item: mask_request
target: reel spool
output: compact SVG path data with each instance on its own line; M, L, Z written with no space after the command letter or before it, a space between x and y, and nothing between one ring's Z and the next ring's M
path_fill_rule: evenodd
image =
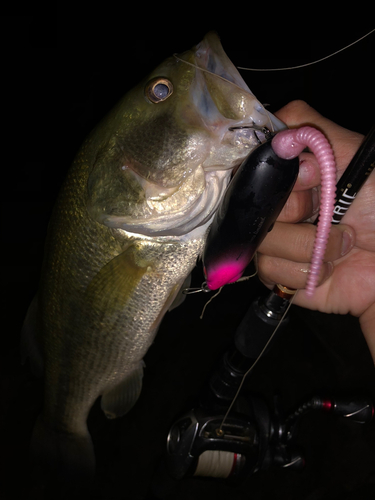
M237 453L218 450L206 450L199 456L194 476L199 476L217 478L227 479L233 475L238 475L241 469L245 464L245 456Z

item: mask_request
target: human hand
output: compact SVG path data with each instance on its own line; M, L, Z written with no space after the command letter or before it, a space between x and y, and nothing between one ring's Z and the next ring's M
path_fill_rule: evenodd
M374 360L375 360L375 212L374 208L375 194L375 171L369 177L340 224L332 227L319 285L312 298L307 298L304 291L300 290L294 302L303 307L329 313L344 314L349 313L359 317L362 330L365 336ZM301 153L300 158L301 164L300 173L294 189L275 226L259 248L259 278L270 288L277 282L292 288L304 289L306 282L316 229L312 224L294 224L312 216L318 205L318 187L320 183L319 168L314 156L309 153ZM330 141L334 151L338 169L337 180L341 176L359 147L363 139L362 135L345 129L325 118L302 101L294 101L280 110L276 115L290 127L297 127L308 124L316 127L322 131Z

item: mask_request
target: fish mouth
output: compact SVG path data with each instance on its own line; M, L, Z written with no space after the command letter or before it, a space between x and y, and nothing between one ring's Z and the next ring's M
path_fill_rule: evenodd
M231 169L237 166L259 143L264 141L264 130L274 131L282 128L283 124L264 108L251 91L235 66L224 51L219 38L215 32L209 32L200 43L193 48L192 52L181 54L178 58L194 65L197 69L194 82L191 86L190 95L205 127L215 138L215 147L203 163L204 171Z
M223 145L227 145L227 153L229 148L242 159L264 139L266 130L273 132L285 128L284 124L269 112L253 94L237 69L225 52L218 36L215 32L209 32L204 38L194 49L194 65L202 70L196 74L196 83L192 88L192 100L199 109L205 123L213 132L219 136ZM234 163L230 161L225 168L232 168ZM230 152L226 157L230 160ZM240 154L242 149L244 154Z

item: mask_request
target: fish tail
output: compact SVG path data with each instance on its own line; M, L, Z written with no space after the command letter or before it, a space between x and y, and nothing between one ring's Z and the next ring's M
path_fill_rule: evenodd
M30 456L34 469L34 473L43 482L50 482L77 484L84 484L88 483L93 479L95 468L95 456L92 441L86 425L86 430L79 434L73 433L62 432L55 429L46 424L41 414L35 424L31 440L30 449Z

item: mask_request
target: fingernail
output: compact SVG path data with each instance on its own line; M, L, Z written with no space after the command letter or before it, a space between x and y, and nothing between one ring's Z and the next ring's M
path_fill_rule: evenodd
M314 178L314 174L315 174L313 166L306 161L302 160L299 165L299 182L303 185L310 185Z
M351 234L351 233L346 230L343 233L342 237L341 256L343 256L347 254L351 249L353 246L353 238Z

